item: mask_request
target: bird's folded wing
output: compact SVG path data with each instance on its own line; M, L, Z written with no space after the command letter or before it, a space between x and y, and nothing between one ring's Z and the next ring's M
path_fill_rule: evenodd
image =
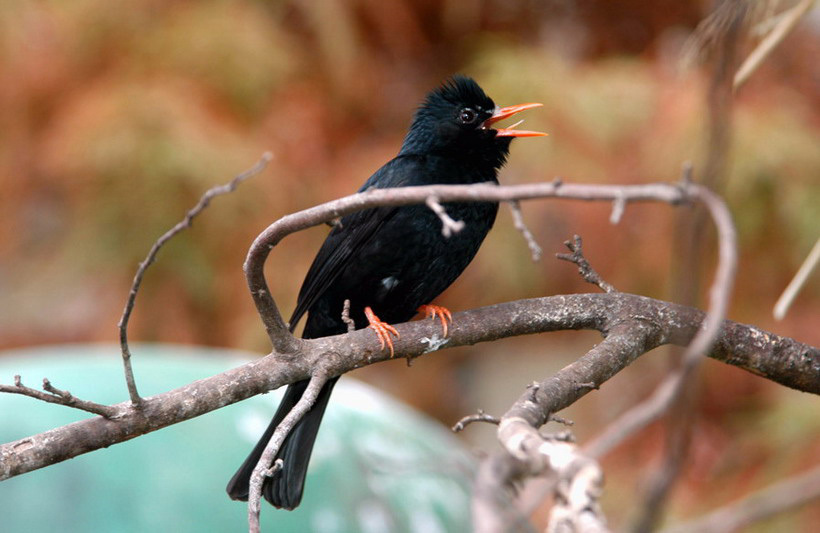
M379 207L354 213L341 219L340 224L331 231L314 260L306 276L299 294L297 304L289 323L292 332L296 325L304 314L331 285L351 260L355 261L357 252L378 230L381 226L395 214L397 207Z
M330 286L347 265L356 258L358 252L373 236L381 227L395 215L398 207L378 207L353 213L342 218L339 223L330 233L320 249L307 274L300 291L295 309L289 322L291 331L295 329L297 323ZM388 188L406 186L424 174L423 170L425 157L417 155L405 155L394 158L371 176L358 192L363 192L372 188Z

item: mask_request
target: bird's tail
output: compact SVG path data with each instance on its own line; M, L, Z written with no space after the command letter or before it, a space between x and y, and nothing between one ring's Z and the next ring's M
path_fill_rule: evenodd
M277 508L293 509L299 505L302 497L309 460L323 415L338 377L328 380L321 390L314 405L296 425L281 446L276 458L281 458L283 462L283 470L264 480L263 491L264 498ZM227 494L234 500L248 501L250 477L275 429L301 398L309 382L305 380L289 385L273 419L257 444L226 486Z

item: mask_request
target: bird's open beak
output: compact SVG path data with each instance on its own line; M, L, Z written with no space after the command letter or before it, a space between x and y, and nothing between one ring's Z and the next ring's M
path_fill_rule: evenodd
M538 103L528 103L500 108L496 108L492 116L483 122L482 127L487 128L497 122L510 117L522 111L542 106L544 104ZM548 135L547 133L532 131L512 129L520 122L509 128L502 128L496 129L496 137L531 137L544 136Z

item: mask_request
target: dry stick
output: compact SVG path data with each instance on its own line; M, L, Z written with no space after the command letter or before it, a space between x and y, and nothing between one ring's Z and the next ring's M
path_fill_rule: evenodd
M529 229L524 221L519 202L517 201L511 201L507 203L511 209L514 225L514 226L523 236L531 253L533 262L538 262L542 255L543 250L537 243Z
M613 202L612 211L610 217L610 223L613 225L617 225L620 221L622 217L625 210L626 204L625 200L621 197L617 197Z
M774 318L777 320L782 320L790 307L793 301L809 277L812 272L820 262L820 239L818 239L807 257L793 278L777 301L773 311Z
M8 385L0 384L0 392L19 394L50 403L57 404L78 409L105 417L110 418L116 415L119 410L115 407L96 403L80 399L73 396L70 392L59 389L53 386L47 378L43 378L43 388L45 392L34 389L24 385L19 375L14 375L14 385Z
M491 415L486 414L482 409L478 409L476 413L462 417L451 429L454 432L461 432L469 425L476 422L485 422L497 425L501 422L498 418Z
M327 376L320 373L312 375L306 389L297 403L276 428L262 455L256 465L250 477L248 503L248 510L249 532L256 533L260 531L260 523L259 519L261 495L265 478L270 475L276 475L279 469L275 464L273 468L267 466L273 464L273 460L287 435L291 432L293 428L313 406L322 388L327 381Z
M567 261L576 264L579 270L579 273L586 282L597 286L605 292L609 293L618 292L616 288L604 280L590 264L583 254L582 249L582 240L580 236L575 234L572 241L565 241L564 245L573 253L569 254L563 253L556 254L556 259Z
M350 316L350 311L351 303L349 299L345 299L343 303L343 309L341 317L342 321L346 324L348 334L356 330L355 322Z
M358 331L349 335L310 341L296 339L285 330L284 345L291 343L300 350L300 358L280 357L279 353L145 400L140 411L126 402L116 406L121 412L116 422L100 418L84 420L0 446L0 480L40 468L186 420L291 382L309 378L313 368L325 363L327 354L337 354L334 365L328 369L328 375L337 375L358 367L387 359L366 331ZM602 295L569 295L520 301L459 313L455 317L458 325L451 333L448 347L490 341L510 336L564 329L602 329L615 317L637 314L664 326L665 343L686 344L694 333L693 325L702 322L702 311L628 294ZM351 196L284 217L263 232L251 248L245 265L252 288L262 273L257 268L275 243L288 234L362 208L373 207L379 202L388 205L422 203L431 193L447 200L507 201L511 199L547 196L593 200L611 200L620 193L631 201L664 201L676 204L686 200L686 196L680 187L667 184L635 186L565 185L557 182L508 187L490 186L438 186L374 191ZM798 390L820 393L820 351L816 348L748 326L726 321L721 343L713 349L711 356ZM396 344L396 354L418 356L430 351L427 346L414 341L425 335L432 336L435 326L418 322L400 325L404 339ZM253 292L255 304L265 310L265 293ZM267 328L279 316L274 304L275 315L262 314ZM578 374L578 383L592 381L593 375ZM576 384L573 395L583 388ZM598 368L589 368L585 372L598 372Z
M442 235L446 238L448 238L455 234L460 232L465 226L464 221L456 221L449 216L444 208L435 196L430 196L425 201L426 205L438 216L442 223Z
M691 184L691 191L707 208L717 227L718 233L719 258L714 280L710 289L710 300L707 317L699 332L686 349L681 366L661 384L649 398L630 409L608 426L601 435L584 448L592 457L601 457L624 440L660 417L671 405L679 395L687 378L694 373L704 353L708 351L718 334L728 308L737 263L736 236L730 213L724 202L705 188Z
M783 13L777 24L749 55L737 71L734 77L733 88L736 92L748 79L751 75L783 40L797 24L803 16L810 12L816 0L801 0L801 2Z
M194 218L208 206L214 197L233 192L241 182L259 173L266 167L272 158L271 152L265 152L257 163L250 169L236 176L227 184L213 187L204 193L195 207L188 211L185 218L164 234L154 243L144 261L141 262L135 275L132 284L122 315L118 324L120 342L126 382L131 402L136 405L140 404L141 398L138 393L131 363L131 355L128 344L127 335L128 324L135 302L136 297L146 270L155 261L157 254L163 245L177 234L191 226Z
M782 512L808 503L820 497L820 466L807 472L779 482L743 498L741 500L714 511L696 520L664 529L662 533L719 533L738 530Z
M527 475L527 469L525 463L511 459L509 455L502 451L497 451L480 462L473 489L472 500L472 520L474 533L479 533L483 531L524 532L534 531L525 514L513 505L514 491L511 487L514 480L521 479ZM499 484L498 479L510 480L509 483ZM498 491L496 486L501 486L504 490ZM482 505L476 505L476 502L486 502Z

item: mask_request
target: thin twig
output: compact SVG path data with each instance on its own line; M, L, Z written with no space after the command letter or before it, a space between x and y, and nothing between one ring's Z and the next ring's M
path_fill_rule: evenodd
M45 392L34 389L24 385L19 375L14 375L14 385L8 385L0 384L0 392L19 394L47 402L74 408L84 411L110 418L114 417L119 411L116 407L96 403L77 398L69 392L54 387L47 378L43 378L43 388Z
M465 416L458 421L451 429L454 432L461 432L469 425L476 422L484 422L498 425L500 421L498 418L487 414L479 408L475 414Z
M626 204L625 200L621 197L617 197L613 202L612 211L610 217L610 223L613 225L617 225L620 221L625 211Z
M733 83L733 89L737 91L743 85L774 49L778 46L797 24L814 6L816 0L801 0L799 3L782 14L774 28L770 32L749 55L736 72Z
M274 463L274 458L288 434L292 431L295 426L313 406L322 388L327 381L328 377L321 373L315 373L311 378L301 398L276 428L250 477L248 501L248 517L250 533L259 533L260 529L259 515L263 484L266 477L279 471Z
M456 221L451 218L435 196L429 196L424 203L439 217L442 223L442 235L446 238L448 238L464 229L465 225L464 221Z
M350 309L351 303L349 299L345 299L343 305L343 309L341 317L342 321L347 325L347 332L349 333L355 331L355 322L350 316Z
M553 422L570 427L575 425L574 421L554 414L550 414L549 421Z
M589 283L597 286L605 292L609 293L618 292L616 288L601 278L601 277L584 256L582 250L582 238L577 234L573 236L573 240L564 242L565 246L572 252L571 254L561 253L555 255L560 260L564 260L576 264L583 279Z
M183 220L178 223L159 238L154 243L145 259L140 263L133 280L123 312L118 324L120 342L126 382L132 403L138 405L141 401L134 378L127 336L128 323L135 304L135 300L145 273L148 267L154 262L159 251L166 242L185 229L191 226L194 218L208 206L214 197L233 192L241 182L261 172L271 160L273 155L267 151L252 168L236 176L227 184L213 187L204 193L195 207L189 210Z
M818 239L807 257L793 278L777 301L773 311L774 318L777 320L782 320L790 307L793 301L809 277L812 272L820 262L820 239Z
M696 520L665 529L662 533L721 533L731 531L736 531L777 514L806 504L820 497L820 466L807 472L779 482L754 493L738 501L716 510Z
M524 220L519 201L514 200L514 201L507 202L510 207L515 228L522 234L530 250L533 262L538 262L542 255L542 248L538 245Z

